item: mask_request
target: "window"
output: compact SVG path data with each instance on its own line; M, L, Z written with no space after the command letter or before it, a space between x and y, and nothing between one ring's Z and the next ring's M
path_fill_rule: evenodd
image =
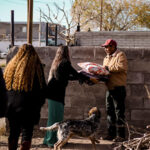
M27 32L27 29L25 25L23 28L22 26L22 32Z

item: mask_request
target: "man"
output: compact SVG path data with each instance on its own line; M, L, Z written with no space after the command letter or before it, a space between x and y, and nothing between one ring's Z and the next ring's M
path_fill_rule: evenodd
M125 90L127 75L127 59L125 53L117 49L117 45L116 41L112 40L113 39L109 39L101 46L105 48L105 51L107 55L104 59L103 62L103 66L110 71L110 77L108 81L106 83L107 89L108 89L106 93L106 107L108 126L108 135L104 139L108 140L112 140L117 142L121 141L120 142L124 141L125 137L125 114L124 116L125 110L125 106L126 88Z

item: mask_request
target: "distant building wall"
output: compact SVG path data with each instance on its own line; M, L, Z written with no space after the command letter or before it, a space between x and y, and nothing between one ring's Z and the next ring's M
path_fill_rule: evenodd
M150 35L150 31L115 31L117 32L111 31L103 31L99 32L76 32L75 37L75 39L76 45L83 46L98 46L104 43L106 40L107 39L111 38L117 41L118 43L118 47L122 48L122 47L126 48L126 47L130 48L131 47L145 47L149 48L150 46L150 41L149 43Z
M127 87L126 110L126 118L129 124L135 125L140 127L144 127L150 124L150 118L149 120L150 112L150 49L146 48L121 48L120 50L124 51L127 55L129 70L128 68ZM101 123L102 121L102 126L106 126L105 98L105 94L106 88L104 83L99 83L92 86L89 86L85 84L79 85L78 81L69 82L66 93L65 102L65 119L82 119L86 117L89 109L94 106L98 106L101 110L102 114ZM103 48L96 46L77 46L70 48L70 53L72 64L75 69L80 70L80 69L77 65L78 62L82 62L89 61L98 63L102 64L105 54ZM42 63L46 64L45 69L44 67L45 75L47 80L50 67L56 51L58 47L35 47L42 61ZM41 119L46 121L48 116L47 101L43 107L41 114ZM18 51L15 48L10 50L10 54L8 55L8 59L12 58L12 53Z
M7 52L9 48L10 43L11 44L10 40L3 40L1 41L0 42L0 51L3 52ZM14 41L14 45L19 46L28 42L27 41L26 39L17 39ZM34 39L33 41L32 39L32 45L35 46L39 46L39 40L38 39ZM57 40L57 45L63 44L64 45L65 45L65 41L60 39ZM45 40L41 40L41 45L42 47L46 45L46 44ZM53 44L54 46L54 43Z
M14 25L14 33L15 39L27 39L27 23L25 22L15 22ZM0 22L0 34L5 34L6 39L9 39L10 37L10 25L12 25L8 22ZM33 35L32 34L33 38L34 39L38 39L39 35L39 23L33 23L33 33L32 31ZM41 23L41 39L45 38L45 25L46 27L45 23Z

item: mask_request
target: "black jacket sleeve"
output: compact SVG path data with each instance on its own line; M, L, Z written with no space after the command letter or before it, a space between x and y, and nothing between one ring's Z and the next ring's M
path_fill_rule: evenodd
M5 114L7 109L6 105L7 107L7 97L5 83L3 76L2 70L0 67L0 117L5 117Z

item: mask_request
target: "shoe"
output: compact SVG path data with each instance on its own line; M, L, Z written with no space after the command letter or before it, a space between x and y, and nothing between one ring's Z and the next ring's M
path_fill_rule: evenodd
M111 141L116 138L113 136L107 135L107 136L103 138L103 140L107 140Z
M123 138L118 136L112 141L115 142L121 142L125 141L125 138Z

